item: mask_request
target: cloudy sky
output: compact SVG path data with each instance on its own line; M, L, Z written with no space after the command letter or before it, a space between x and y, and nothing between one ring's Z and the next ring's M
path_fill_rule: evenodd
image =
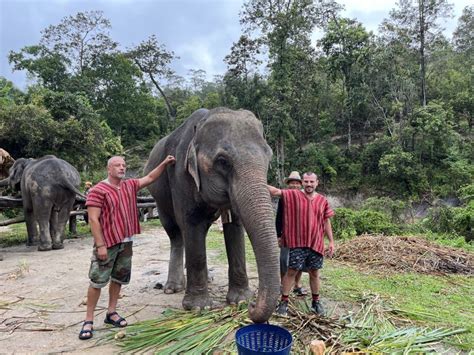
M245 0L0 0L0 75L12 81L23 90L29 82L25 73L12 71L7 59L8 51L19 51L24 46L37 44L41 36L41 30L52 24L57 24L66 16L89 10L101 10L112 23L111 37L124 48L137 44L154 33L160 42L181 58L173 63L173 69L180 75L185 76L189 69L204 69L211 79L213 75L225 73L223 59L229 52L232 45L238 38L241 32L239 21L239 13ZM344 15L352 18L356 18L365 25L367 29L376 32L378 25L395 5L396 0L339 0L346 8ZM473 0L454 0L455 19L445 24L449 35L454 28L463 8Z

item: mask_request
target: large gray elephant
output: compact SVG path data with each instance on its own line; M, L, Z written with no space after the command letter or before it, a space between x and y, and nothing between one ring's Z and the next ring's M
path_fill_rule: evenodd
M5 179L0 181L0 186L10 185L13 189L21 191L24 214L28 233L27 245L38 245L38 250L43 251L63 248L64 230L77 194L83 196L78 189L81 181L78 171L67 162L52 155L48 155L38 159L29 159L21 158L15 161L9 172L9 176ZM38 231L36 224L39 224L39 236Z
M167 172L148 188L156 200L161 221L171 241L169 272L164 292L171 293L180 291L184 288L183 249L185 253L187 277L183 305L184 309L203 308L211 305L207 285L208 281L205 238L211 223L218 218L219 212L230 211L230 223L224 223L224 236L229 267L228 271L229 283L227 301L232 304L249 298L253 294L249 288L245 259L244 226L247 231L256 257L259 280L257 301L249 306L250 318L255 322L266 322L276 307L279 291L279 257L272 204L267 187L267 172L272 153L264 138L262 125L251 112L243 110L235 111L224 108L217 108L212 110L201 109L195 112L175 131L157 143L150 154L145 170L147 174L168 155L176 156L176 164L167 168Z

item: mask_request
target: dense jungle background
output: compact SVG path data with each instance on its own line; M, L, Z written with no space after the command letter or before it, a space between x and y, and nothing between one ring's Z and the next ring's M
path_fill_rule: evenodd
M472 126L473 122L473 50L474 6L466 7L450 39L443 34L443 21L452 15L452 8L446 0L412 2L401 0L380 25L378 35L368 32L358 20L341 16L341 6L335 2L250 0L244 4L240 17L242 32L224 59L228 71L210 81L204 71L197 68L181 78L170 69L170 64L180 59L153 34L132 48L124 48L109 35L112 24L101 11L79 12L43 29L40 42L7 54L13 70L25 70L33 82L23 91L0 77L0 146L16 158L54 154L76 166L85 180L96 182L103 178L106 158L114 154L125 154L132 173L139 174L150 150L157 141L177 127L196 109L222 106L253 111L264 125L266 138L274 152L268 182L280 186L290 170L315 171L320 177L320 191L342 198L335 221L336 237L344 238L367 232L391 234L414 230L438 234L449 233L451 241L461 235L468 242L472 237L474 203ZM322 35L317 41L312 37L316 30ZM407 225L418 217L423 217L420 223Z

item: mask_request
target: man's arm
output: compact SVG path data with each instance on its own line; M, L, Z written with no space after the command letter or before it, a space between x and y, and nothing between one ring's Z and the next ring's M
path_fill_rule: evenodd
M328 252L329 256L332 257L334 252L334 242L332 228L331 222L329 218L328 217L324 223L324 231L327 236L329 241L329 245Z
M101 209L97 207L93 207L89 206L87 209L89 221L89 224L91 228L91 232L94 239L95 244L97 252L97 255L100 260L107 260L107 249L104 240L101 226L99 220Z
M269 191L271 196L276 196L280 197L282 195L282 191L281 190L270 185L267 185L267 187Z
M165 170L167 165L175 163L175 158L169 154L156 168L151 171L145 176L139 179L138 180L139 185L139 189L141 189L149 185L157 179Z

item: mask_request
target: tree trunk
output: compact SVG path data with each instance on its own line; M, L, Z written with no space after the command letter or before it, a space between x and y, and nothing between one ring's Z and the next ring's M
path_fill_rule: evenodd
M426 105L426 70L425 65L426 67L425 58L425 27L424 0L419 0L419 19L420 41L420 46L419 50L420 56L420 76L421 86L420 101L422 106L425 107Z
M174 121L175 117L176 117L176 113L172 106L171 105L168 99L161 88L158 83L153 76L151 72L146 72L140 64L138 60L134 60L136 64L143 73L147 73L153 83L164 99L165 101L166 107L170 120Z

